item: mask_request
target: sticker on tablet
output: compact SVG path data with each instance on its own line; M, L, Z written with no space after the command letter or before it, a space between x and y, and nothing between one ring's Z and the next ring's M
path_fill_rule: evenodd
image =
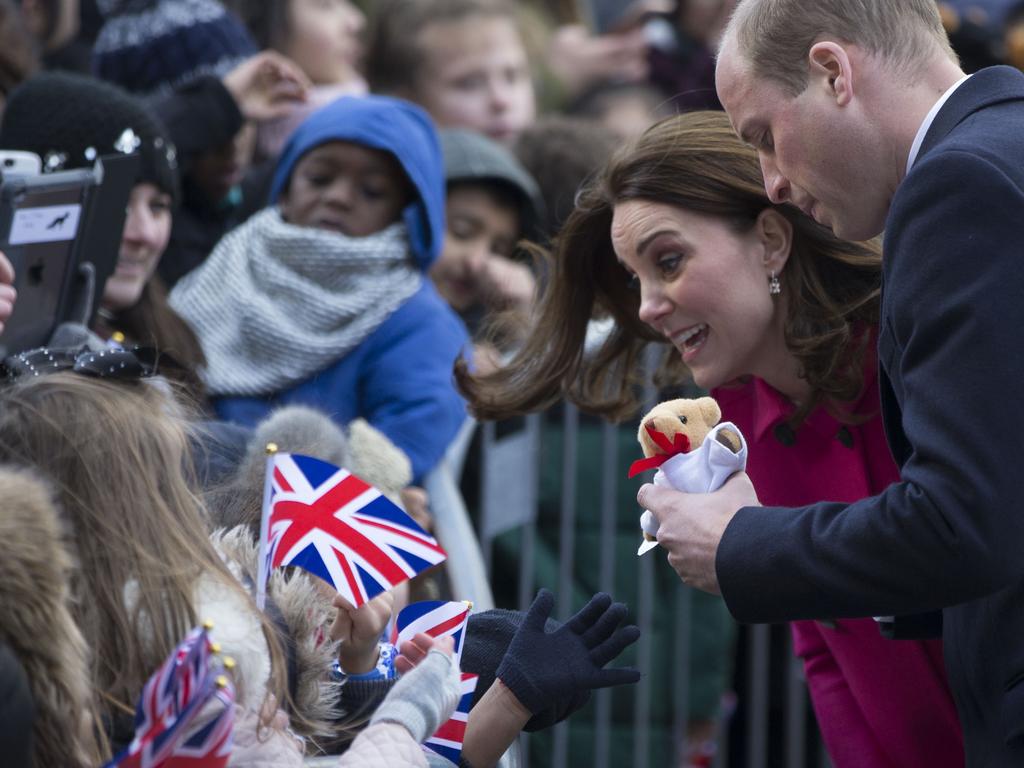
M16 210L13 218L8 243L13 246L37 243L73 240L77 234L82 205L78 204L70 205L44 206Z

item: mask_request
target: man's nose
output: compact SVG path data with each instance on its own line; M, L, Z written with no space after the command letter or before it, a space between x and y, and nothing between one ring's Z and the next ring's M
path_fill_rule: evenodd
M780 173L776 165L768 159L761 157L761 167L766 193L770 200L775 204L781 204L789 201L791 196L789 183L785 176Z

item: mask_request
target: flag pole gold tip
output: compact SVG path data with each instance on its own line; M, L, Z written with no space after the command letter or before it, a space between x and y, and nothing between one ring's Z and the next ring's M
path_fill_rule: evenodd
M211 619L207 619L202 622L202 626L206 631L210 631L214 629L214 623Z
M213 654L220 654L222 649L221 645L216 642L211 643L210 650Z
M230 671L234 669L236 665L235 661L232 657L226 656L223 659L223 665L226 670Z
M228 681L225 675L220 675L215 678L215 683L218 688L223 690L228 687Z
M277 453L279 449L277 444L273 442L268 442L265 450L267 455L272 455Z

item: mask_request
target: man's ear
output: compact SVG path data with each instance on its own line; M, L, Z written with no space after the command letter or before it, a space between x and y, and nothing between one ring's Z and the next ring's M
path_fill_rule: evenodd
M829 41L823 41L812 46L808 54L810 78L810 86L820 85L839 106L845 106L852 100L854 93L854 81L850 57L846 49L840 44Z
M793 227L790 221L776 208L770 207L763 210L759 215L755 224L755 232L763 248L763 264L767 273L781 273L787 262L792 249L793 233Z

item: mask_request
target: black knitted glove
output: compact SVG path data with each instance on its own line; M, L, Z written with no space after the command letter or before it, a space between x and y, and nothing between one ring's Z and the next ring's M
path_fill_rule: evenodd
M625 604L616 603L605 593L597 593L585 607L552 634L545 631L545 623L554 605L554 596L549 590L541 589L530 608L498 668L496 675L531 713L535 714L550 706L552 701L576 692L636 682L641 678L638 670L627 668L603 669L640 636L637 626L618 627L627 612Z

